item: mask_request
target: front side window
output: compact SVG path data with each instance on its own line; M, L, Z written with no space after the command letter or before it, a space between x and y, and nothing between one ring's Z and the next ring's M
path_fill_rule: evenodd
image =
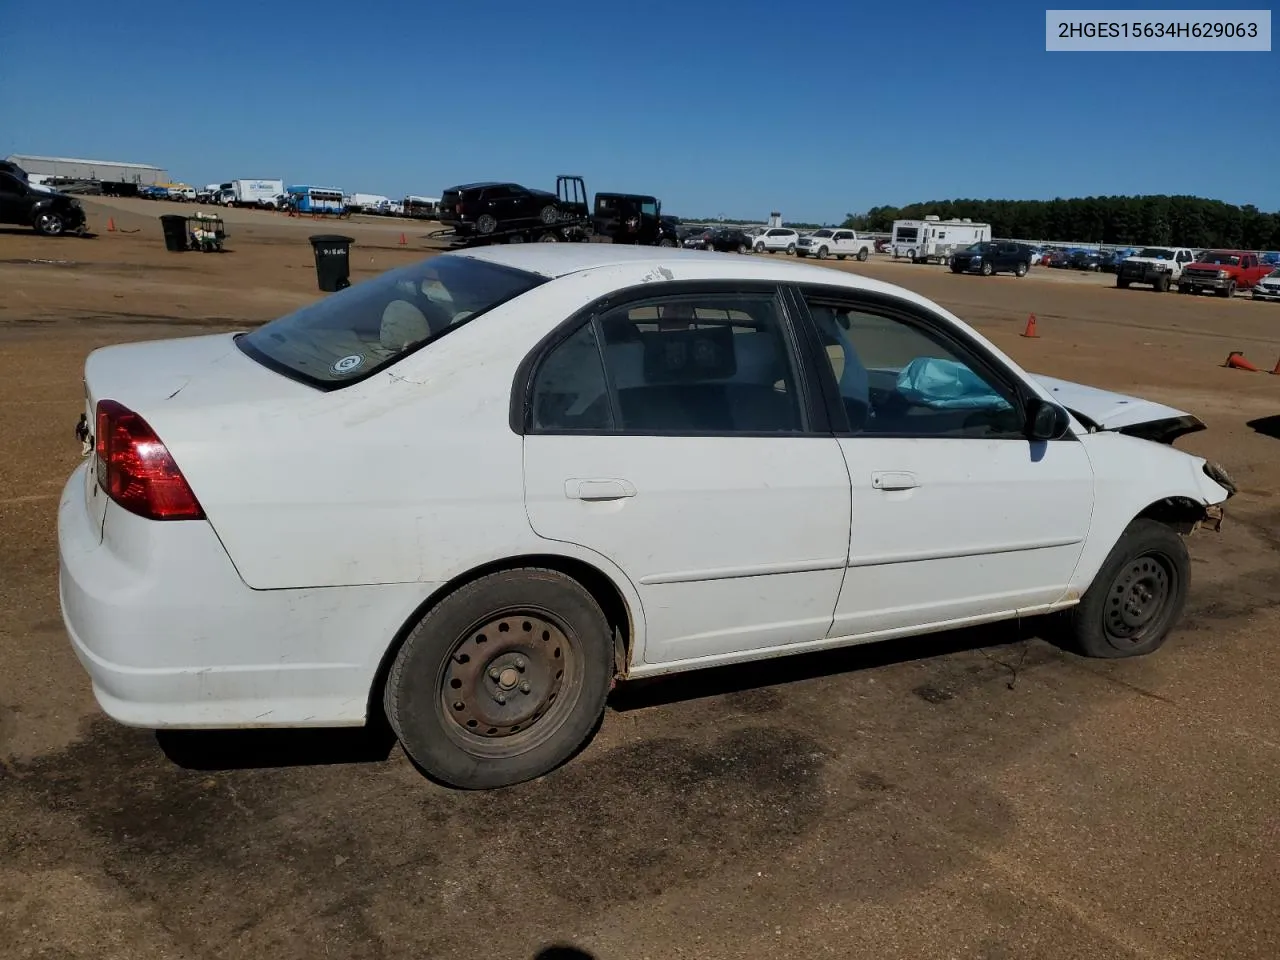
M884 312L816 297L808 302L854 433L904 437L1023 438L1022 416L1011 389L988 375L969 352L927 329Z
M239 337L237 343L247 355L297 380L328 390L360 379L391 364L456 327L545 282L540 276L464 257L444 255L386 273L338 292Z

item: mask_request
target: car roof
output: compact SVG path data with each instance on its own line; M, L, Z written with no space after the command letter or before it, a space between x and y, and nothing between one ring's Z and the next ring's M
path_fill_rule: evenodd
M640 281L648 279L681 280L729 279L766 280L781 283L817 283L892 294L925 303L917 294L899 286L845 271L803 262L688 249L600 243L524 243L486 246L441 254L452 257L466 257L536 274L551 279L600 268L620 268Z

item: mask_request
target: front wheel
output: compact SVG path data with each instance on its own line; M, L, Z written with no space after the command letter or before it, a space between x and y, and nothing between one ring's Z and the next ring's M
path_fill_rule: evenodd
M556 223L559 218L559 213L558 209L555 205L549 204L539 210L539 220L546 225L552 225Z
M52 211L43 211L37 217L34 224L36 231L42 235L53 237L61 236L65 231L65 221L61 215Z
M558 572L538 567L495 572L460 588L431 609L408 636L393 662L384 691L385 714L406 752L426 774L457 788L486 789L511 785L542 776L570 758L588 738L602 717L613 671L613 650L609 623L588 591L574 580Z
M668 237L664 237L659 240L658 245L659 247L668 248L675 247L676 245L675 241Z
M754 249L756 253L765 253L766 248L763 242L758 242Z
M1076 647L1088 657L1119 658L1150 654L1162 645L1180 617L1190 585L1190 561L1184 541L1169 526L1150 519L1136 519L1125 529L1079 604L1070 612L1071 636Z
M828 259L829 253L828 249L825 245L819 248L817 253L817 257L822 260Z
M984 261L981 266L981 272L983 276L990 276L994 273L993 267L990 261Z
M1234 281L1229 281L1226 287L1218 290L1216 292L1219 297L1228 298L1234 297L1235 289L1235 285Z

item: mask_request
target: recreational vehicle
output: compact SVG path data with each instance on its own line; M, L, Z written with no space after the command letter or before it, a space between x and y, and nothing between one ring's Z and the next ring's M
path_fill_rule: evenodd
M991 226L985 223L976 223L967 218L958 220L941 220L936 214L920 220L896 220L893 224L890 250L895 259L906 258L918 263L936 261L946 263L950 255L975 243L991 240Z

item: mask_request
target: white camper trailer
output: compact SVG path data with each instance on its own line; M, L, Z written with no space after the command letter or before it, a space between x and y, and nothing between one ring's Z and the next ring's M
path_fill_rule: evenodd
M991 240L991 226L985 223L976 223L967 218L956 220L942 220L935 214L920 220L894 220L889 250L895 259L904 257L916 262L930 262L935 260L945 264L952 254L975 243Z

